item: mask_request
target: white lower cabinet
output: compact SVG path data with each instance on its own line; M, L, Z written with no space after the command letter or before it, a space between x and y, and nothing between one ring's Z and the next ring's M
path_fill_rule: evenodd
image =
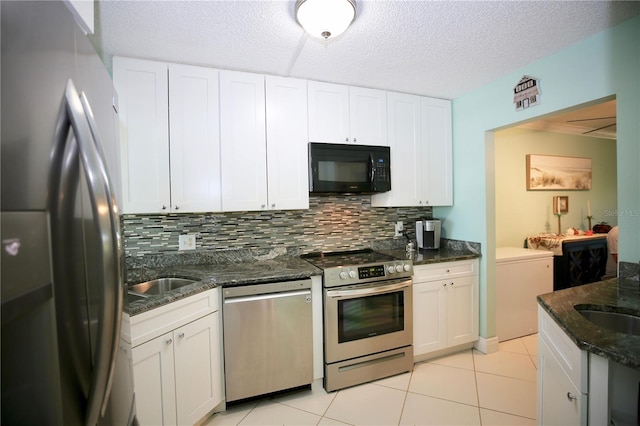
M589 396L588 375L589 361L587 352L579 349L544 309L538 306L538 318L539 324L537 366L538 370L537 387L537 421L539 425L588 425L588 400Z
M537 403L537 425L603 425L638 424L638 383L640 383L640 371L623 365L593 353L580 349L555 321L546 310L539 306L538 311Z
M176 424L177 420L176 414L174 364L174 352L172 342L172 333L166 334L134 348L132 352L137 415L141 424L158 425L165 425Z
M136 401L138 419L142 425L193 425L206 416L223 401L223 387L221 347L222 344L218 289L214 289L170 304L139 315L132 318L133 366ZM142 343L138 342L150 338Z
M538 378L540 408L545 407L538 412L538 425L575 425L586 424L587 394L582 393L576 385L570 378L554 355L544 339L538 339Z
M479 327L478 307L479 303L478 294L478 259L473 260L439 263L435 264L414 266L413 288L414 334L414 356L417 360L426 359L444 352L450 348L456 348L466 344L470 345L478 339Z

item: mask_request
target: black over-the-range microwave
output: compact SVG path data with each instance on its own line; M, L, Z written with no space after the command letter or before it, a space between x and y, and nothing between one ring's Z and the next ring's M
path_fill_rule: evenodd
M371 194L385 192L391 190L390 147L320 143L311 142L308 149L309 159L309 192L316 194L351 193Z

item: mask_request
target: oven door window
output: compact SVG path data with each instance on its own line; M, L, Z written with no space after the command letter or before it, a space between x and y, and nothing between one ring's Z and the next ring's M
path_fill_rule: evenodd
M400 331L404 330L404 292L397 292L353 298L338 301L338 342L342 343Z

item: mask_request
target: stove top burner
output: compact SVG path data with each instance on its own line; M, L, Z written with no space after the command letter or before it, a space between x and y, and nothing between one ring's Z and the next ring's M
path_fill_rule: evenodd
M377 252L370 249L363 249L365 250L344 251L321 253L310 253L301 257L318 267L325 269L328 268L344 266L354 266L373 263L391 261L396 260L392 256Z

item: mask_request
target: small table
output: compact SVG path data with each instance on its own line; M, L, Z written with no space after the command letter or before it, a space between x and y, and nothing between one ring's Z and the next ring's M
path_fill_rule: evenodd
M527 246L534 249L552 251L554 255L554 291L599 281L606 272L607 252L606 234L582 235L568 235L543 234L536 236L527 237Z

